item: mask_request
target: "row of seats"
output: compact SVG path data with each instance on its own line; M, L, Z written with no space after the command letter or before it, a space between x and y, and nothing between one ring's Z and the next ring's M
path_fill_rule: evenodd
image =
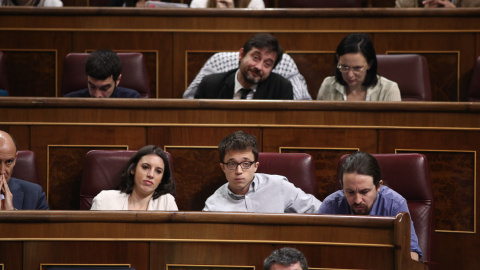
M427 61L423 56L414 54L399 54L395 55L377 55L379 74L398 83L403 101L431 101L431 87ZM150 95L150 91L146 66L143 54L139 53L118 53L123 63L122 78L119 85L120 86L137 90L143 98L148 98ZM61 96L74 91L87 88L85 66L88 53L71 53L66 56L65 60L61 92ZM298 71L297 67L293 60L290 56L286 55L278 65L274 71L289 79L295 87L304 88L300 91L304 93L304 96L309 96L307 87L304 79ZM217 72L224 72L238 66L238 52L224 52L215 54L208 60L203 68ZM469 101L480 101L480 56L476 62L473 72L469 92ZM0 51L0 89L9 90L6 67L5 55ZM224 63L220 65L215 65L221 56L223 60L228 59L228 63ZM200 83L201 78L196 78L189 88ZM293 67L297 72L291 72L292 68L282 68L284 67ZM298 74L296 77L291 74ZM224 68L219 70L219 66Z
M428 164L425 155L411 153L409 154L375 154L382 171L382 177L385 183L406 198L411 215L423 254L423 260L429 262L433 246L434 219L433 196L432 186L429 174ZM121 173L128 161L137 151L128 150L93 150L87 153L85 162L80 190L80 210L89 210L94 197L103 190L109 190L114 189L119 185ZM257 172L261 173L278 174L285 176L298 187L306 192L318 197L314 160L310 155L303 153L269 153L263 152L258 154L260 165ZM16 165L12 176L18 178L39 183L35 154L31 151L19 151ZM338 164L338 174L340 171L341 165L346 156L342 156ZM173 172L173 164L172 157L168 154L171 168Z

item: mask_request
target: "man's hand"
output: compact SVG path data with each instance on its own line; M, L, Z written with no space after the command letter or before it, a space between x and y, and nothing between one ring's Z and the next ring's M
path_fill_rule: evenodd
M217 8L233 8L235 7L234 4L233 0L217 0L216 2L217 4Z
M4 174L0 175L0 192L5 198L2 200L0 200L0 210L14 210L13 203L13 196L9 189L8 184L7 182Z
M422 2L425 8L426 7L441 7L450 8L454 8L456 7L453 3L448 0L426 0Z

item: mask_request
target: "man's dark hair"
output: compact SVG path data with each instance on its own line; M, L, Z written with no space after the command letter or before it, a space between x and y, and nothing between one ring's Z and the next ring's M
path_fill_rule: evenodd
M258 159L258 144L255 136L246 133L242 131L237 131L232 133L227 136L219 143L218 148L220 160L221 163L225 162L224 160L226 152L233 150L233 151L252 150L254 155L255 163Z
M303 270L308 270L308 266L307 261L304 255L297 249L288 247L286 247L273 251L264 261L263 266L264 270L269 270L275 264L280 264L284 266L289 266L298 262L299 262Z
M153 154L159 156L163 161L165 166L161 182L154 192L153 199L156 199L162 195L169 193L171 194L175 192L175 185L172 178L173 173L170 169L170 166L168 158L167 153L160 148L154 145L148 145L141 148L129 161L124 169L119 187L119 188L122 193L131 194L133 190L135 183L135 175L130 172L136 167L141 158L146 155Z
M100 49L93 52L87 58L85 70L87 75L95 79L100 80L104 80L112 76L113 80L116 82L119 77L121 73L122 68L122 64L120 58L116 53L111 50Z
M362 85L368 88L376 85L378 81L377 74L377 62L376 53L373 44L367 34L361 33L348 34L342 41L341 41L336 50L335 67L339 66L338 65L338 58L346 54L353 53L359 53L363 55L367 61L371 68L367 70L365 80ZM345 86L347 84L344 80L340 71L336 67L335 71L335 75L336 81Z
M281 60L283 56L283 50L279 44L278 41L273 35L265 33L259 33L261 34L257 34L252 37L244 44L243 49L244 55L245 55L254 47L260 49L266 49L269 51L275 52L276 54L276 60L273 67L274 69L276 66Z
M373 178L374 185L378 188L379 182L381 179L381 170L378 162L375 157L367 153L361 151L355 152L357 153L352 154L345 159L342 165L340 175L340 181L343 187L343 174L348 173L353 173L370 176Z

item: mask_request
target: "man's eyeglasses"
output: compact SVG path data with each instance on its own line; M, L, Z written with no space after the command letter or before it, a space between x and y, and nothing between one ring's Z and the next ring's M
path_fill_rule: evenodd
M230 162L222 163L222 164L226 165L228 169L232 170L236 170L239 165L240 165L242 169L249 169L252 165L252 164L256 162L248 161L244 161L239 163L234 161L228 161Z
M338 68L340 72L344 73L348 73L351 69L353 73L357 74L363 71L367 65L366 63L364 66L359 66L351 67L339 64L337 67Z

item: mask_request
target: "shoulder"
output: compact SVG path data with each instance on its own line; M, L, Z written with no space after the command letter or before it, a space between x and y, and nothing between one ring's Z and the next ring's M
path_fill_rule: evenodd
M382 87L382 89L389 89L387 90L394 88L398 88L398 84L397 83L382 76L378 76L379 85L383 86Z
M381 198L394 201L398 203L402 203L407 201L406 200L404 197L394 190L388 187L389 186L382 185L379 192L379 198Z
M44 5L44 7L61 7L63 6L63 2L59 0L45 0Z
M191 4L190 2L190 7L193 8L206 8L207 6L208 0L192 0Z
M115 92L115 97L124 98L139 98L140 96L140 94L135 90L127 88L121 87L116 87Z
M251 0L251 1L248 6L248 8L265 8L265 4L263 0Z
M348 203L346 200L343 190L339 190L335 192L326 197L323 201L318 212L318 213L323 214L350 214Z
M65 97L90 97L90 95L88 89L89 88L84 88L86 89L79 90L72 92L69 93L64 96Z
M217 201L228 197L228 183L225 183L216 190L212 195L207 198L206 203L212 203Z
M175 199L171 194L167 193L168 194L164 194L157 198L158 199L153 200L154 210L171 211L178 211L178 208L176 204Z
M238 69L233 69L231 70L226 72L216 73L208 75L207 75L201 80L204 81L218 81L233 75L237 70Z
M289 84L291 85L290 81L283 76L279 74L272 72L271 72L266 81L271 81L280 83L285 84Z
M118 190L102 190L97 196L96 195L94 199L99 200L107 200L119 198L124 198L122 197L128 196L128 194L122 193Z
M26 190L36 190L43 191L42 187L39 185L38 184L16 178L11 177L9 181L9 186L15 186L19 187L25 191Z

